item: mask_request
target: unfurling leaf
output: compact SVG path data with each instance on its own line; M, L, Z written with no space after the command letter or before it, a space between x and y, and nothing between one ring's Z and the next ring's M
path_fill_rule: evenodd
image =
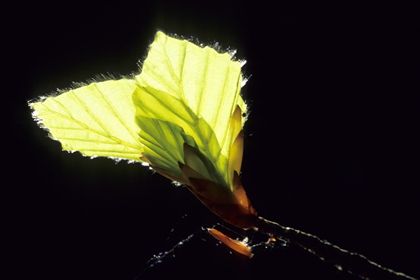
M182 127L185 133L193 137L199 150L214 163L221 170L227 169L229 155L232 144L237 135L232 135L230 120L237 106L242 112L246 112L246 106L240 94L242 80L241 71L241 62L233 61L231 55L227 53L221 54L208 47L203 48L184 40L179 40L167 36L159 31L143 65L142 73L136 77L138 84L142 90L136 92L133 97L137 108L137 114L172 122ZM223 176L226 183L231 179L229 173L224 171ZM240 128L241 130L244 120L240 114Z
M49 130L52 137L62 143L63 149L71 151L76 150L87 156L102 156L147 162L154 170L166 177L186 185L202 202L223 219L235 225L246 228L252 226L253 218L256 214L245 193L239 179L243 148L243 138L242 129L246 107L240 93L242 82L241 63L232 59L231 54L218 52L210 47L200 47L190 42L166 36L163 32L158 32L144 63L140 74L131 79L112 80L88 85L29 105L34 109L33 115L41 124Z

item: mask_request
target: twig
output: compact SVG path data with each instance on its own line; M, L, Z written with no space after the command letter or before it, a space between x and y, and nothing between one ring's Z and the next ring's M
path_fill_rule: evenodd
M416 279L403 273L395 271L391 269L383 267L375 262L371 261L361 254L350 252L339 247L325 240L320 239L316 236L288 227L283 226L277 223L258 217L254 230L264 233L276 238L284 240L297 245L309 252L319 257L320 259L333 264L337 269L346 271L363 279L380 280L386 279L393 280L416 280Z

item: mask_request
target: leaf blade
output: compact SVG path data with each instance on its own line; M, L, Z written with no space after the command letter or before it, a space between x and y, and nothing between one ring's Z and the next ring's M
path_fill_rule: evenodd
M49 130L51 137L60 141L64 150L72 151L76 150L87 156L102 156L139 161L143 148L138 135L139 129L135 121L135 108L132 102L132 93L137 90L134 80L123 79L118 81L113 80L97 83L92 83L86 86L71 90L55 97L50 97L41 102L31 103L30 107L34 110L33 115L39 122L43 126Z
M137 107L137 116L145 116L171 122L181 127L186 134L193 137L198 149L213 162L223 176L228 186L231 177L228 173L228 159L233 142L230 120L236 108L240 108L242 112L246 112L246 106L240 94L242 82L241 63L233 60L231 55L227 53L222 54L209 47L203 48L185 40L181 40L167 36L159 31L150 48L141 73L135 77L138 84L142 91L138 91L133 97L134 103ZM240 115L240 126L246 120Z
M146 85L145 92L150 88L168 94L183 102L185 107L189 108L197 118L203 118L214 131L217 139L221 146L222 152L225 156L229 156L230 143L225 143L224 141L229 129L229 121L236 107L240 107L242 112L246 112L246 106L240 94L240 90L242 82L241 69L241 62L233 61L231 55L227 53L222 54L209 47L202 48L185 40L181 40L167 36L161 32L158 32L154 42L151 46L147 57L143 65L143 72L135 78L140 85ZM183 127L188 135L188 128Z

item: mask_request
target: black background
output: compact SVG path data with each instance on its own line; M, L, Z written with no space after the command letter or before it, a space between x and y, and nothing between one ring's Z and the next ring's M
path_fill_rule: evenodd
M242 178L249 197L260 215L285 225L315 234L349 250L358 252L383 265L418 277L419 222L418 131L418 64L415 60L418 19L413 7L393 4L357 5L288 4L271 1L237 2L219 1L126 1L116 2L94 1L46 2L33 1L6 8L3 26L4 67L3 110L3 191L3 252L7 257L7 279L109 279L130 280L148 267L147 262L153 255L165 251L191 234L196 234L175 252L175 256L145 271L140 279L267 279L352 279L294 246L262 251L250 261L221 249L200 229L221 222L183 188L173 187L169 181L137 164L115 163L108 159L91 159L61 151L60 143L51 140L32 120L26 101L71 86L73 82L84 82L101 74L126 75L139 71L136 63L144 58L157 30L196 38L205 43L219 42L223 47L237 48L237 58L248 60L243 72L251 78L242 92L250 107L250 116L245 128L246 142Z

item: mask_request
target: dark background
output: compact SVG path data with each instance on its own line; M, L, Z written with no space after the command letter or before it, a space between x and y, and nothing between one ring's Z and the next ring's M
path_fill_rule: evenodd
M136 63L144 58L157 30L196 38L205 43L219 42L223 46L237 48L237 58L248 60L243 72L251 78L242 93L250 106L249 120L245 128L246 142L242 178L249 197L261 216L316 235L349 250L358 252L383 265L418 277L419 223L418 128L418 64L415 60L419 27L414 7L381 3L377 5L354 5L288 4L272 1L260 1L236 3L227 1L126 1L116 2L94 1L46 2L33 1L6 8L2 26L4 55L3 110L3 185L3 252L6 256L7 279L53 279L60 280L109 279L130 280L148 267L147 262L155 254L169 250L173 245L194 233L193 237L161 263L145 271L140 279L315 279L352 279L294 246L263 250L250 261L220 248L201 228L221 222L183 188L173 187L169 181L137 164L116 163L108 159L91 159L61 151L60 143L51 140L32 120L26 101L71 86L73 82L84 82L101 74L126 75L139 71Z

